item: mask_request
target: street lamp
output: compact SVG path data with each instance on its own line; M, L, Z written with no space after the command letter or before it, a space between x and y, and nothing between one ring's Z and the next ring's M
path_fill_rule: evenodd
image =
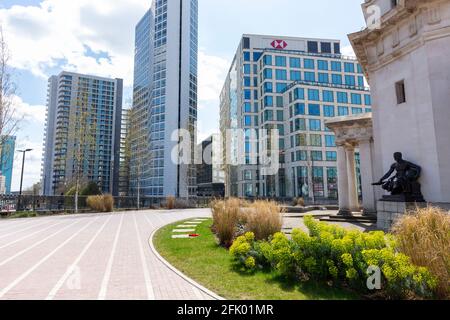
M21 203L22 191L23 181L24 171L25 157L26 153L31 151L34 149L27 149L23 150L18 150L16 151L23 154L22 163L21 178L20 182L20 186L18 202L17 209L16 211L20 211L21 209Z

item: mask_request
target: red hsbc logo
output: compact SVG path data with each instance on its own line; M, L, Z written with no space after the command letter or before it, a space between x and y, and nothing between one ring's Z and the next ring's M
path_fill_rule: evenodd
M276 49L285 49L288 45L286 41L282 40L274 40L271 44L272 47Z

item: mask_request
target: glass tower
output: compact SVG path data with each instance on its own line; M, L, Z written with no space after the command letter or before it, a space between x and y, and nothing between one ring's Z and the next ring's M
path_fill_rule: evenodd
M198 7L197 0L155 0L151 8L144 16L136 28L135 76L133 109L131 118L133 142L132 147L130 193L134 195L139 194L145 196L167 196L172 195L184 198L196 195L196 175L194 161L194 152L196 141L197 97L198 19ZM190 133L190 145L185 151L178 148L179 143L182 139L176 133L181 129ZM185 158L184 151L189 153L191 162L181 164L171 158L175 153L175 158Z

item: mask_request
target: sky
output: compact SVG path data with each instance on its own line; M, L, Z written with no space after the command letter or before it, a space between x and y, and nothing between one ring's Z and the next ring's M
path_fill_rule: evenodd
M28 188L40 180L45 119L48 77L64 70L124 79L125 91L124 106L129 107L132 103L134 32L135 25L151 5L151 0L0 0L0 21L11 55L11 65L18 88L15 100L18 112L23 119L18 130L16 149L28 147L34 150L27 155L24 177L24 188ZM353 54L346 34L361 30L364 24L361 8L362 0L199 0L199 138L218 132L219 120L219 95L242 33L339 39L342 44L344 54ZM21 158L17 153L14 165L12 191L18 191L20 182Z

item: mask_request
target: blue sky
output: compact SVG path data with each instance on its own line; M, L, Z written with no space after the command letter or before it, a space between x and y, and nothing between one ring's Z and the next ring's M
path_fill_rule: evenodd
M18 147L30 146L35 149L27 159L24 187L28 187L39 181L45 113L47 78L63 69L125 79L125 105L131 105L134 26L152 3L148 0L0 0L0 19L12 56L12 66L16 69L15 77L19 88L17 100L20 112L24 117L18 136ZM199 0L199 129L201 136L216 132L218 127L218 97L228 68L243 33L340 39L345 52L351 52L346 34L362 29L364 22L360 4L364 0L314 0ZM20 171L20 158L16 157L12 190L18 190Z

